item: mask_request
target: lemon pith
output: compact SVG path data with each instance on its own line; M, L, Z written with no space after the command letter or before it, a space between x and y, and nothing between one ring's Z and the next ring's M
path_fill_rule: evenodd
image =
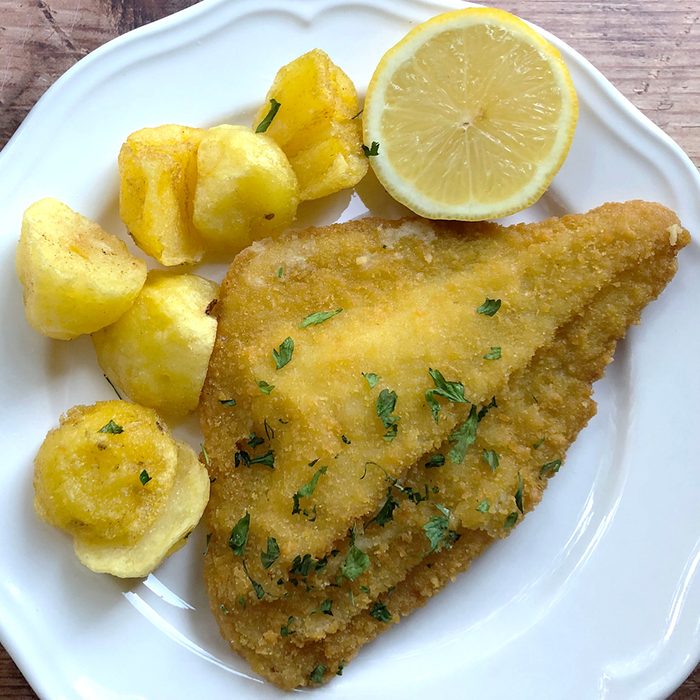
M473 220L504 216L524 208L539 198L561 166L572 140L578 112L576 95L570 75L557 50L521 20L504 11L487 8L471 8L442 14L414 28L409 34L385 54L374 73L367 92L363 120L365 143L379 142L379 154L369 159L380 181L393 196L418 214L432 218Z

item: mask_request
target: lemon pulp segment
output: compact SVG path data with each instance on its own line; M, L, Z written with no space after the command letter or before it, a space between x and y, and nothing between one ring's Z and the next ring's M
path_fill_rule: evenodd
M379 155L370 159L379 179L396 198L416 212L429 217L477 219L505 215L529 205L541 195L562 163L572 139L577 113L576 96L567 69L556 50L522 21L500 10L469 10L446 13L416 28L382 58L368 89L364 117L365 140L379 142Z

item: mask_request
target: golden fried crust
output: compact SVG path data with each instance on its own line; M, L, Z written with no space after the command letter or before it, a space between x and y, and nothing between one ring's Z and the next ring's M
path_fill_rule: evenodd
M616 340L673 275L675 251L687 242L687 233L675 231L675 246L669 245L668 227L678 222L669 211L655 205L633 203L603 207L585 216L505 230L492 225L466 226L468 242L456 238L455 227L435 226L410 240L416 250L389 266L399 288L407 277L418 287L431 273L422 267L416 251L426 258L426 239L431 240L428 256L438 264L453 246L461 247L462 264L480 279L489 265L497 278L505 258L511 271L516 259L507 257L509 250L548 259L549 273L567 294L568 313L540 281L522 274L519 279L549 312L555 305L561 327L555 339L544 340L531 363L509 373L510 383L499 392L498 408L490 411L479 425L477 443L471 447L463 464L426 470L423 460L415 459L399 472L402 486L422 491L427 486L431 500L417 504L405 499L406 491L393 490L400 505L387 525L368 524L388 494L384 445L375 448L375 461L384 468L372 476L379 497L369 498L358 518L367 524L357 543L370 554L371 570L351 584L337 575L349 543L339 543L333 528L324 530L323 553L337 547L341 553L329 559L324 569L290 582L288 561L281 560L266 571L258 560L265 541L252 532L248 545L248 570L264 587L266 596L258 603L244 571L226 543L232 527L249 504L243 499L262 495L245 482L255 480L256 468L229 467L233 434L240 440L255 424L241 428L242 413L221 408L249 361L234 357L232 337L247 325L240 319L257 293L267 311L265 321L290 325L290 318L303 318L300 286L291 296L286 312L277 314L263 283L255 287L242 257L249 257L248 267L301 257L330 298L315 310L334 308L340 293L328 288L335 276L320 264L319 256L331 267L330 253L319 244L330 245L339 269L346 269L348 252L392 257L377 247L377 227L397 226L373 221L331 228L332 237L304 232L257 254L245 253L236 260L222 291L219 339L207 382L203 426L216 479L207 519L213 532L206 568L212 606L226 638L253 663L254 668L284 687L307 683L312 670L321 662L330 672L385 626L367 614L369 604L394 586L387 602L394 622L419 604L425 593L441 587L495 537L506 533L505 523L512 512L521 518L515 499L520 474L524 511L538 503L545 481L539 474L542 464L559 459L594 410L589 387L610 359ZM450 508L450 528L462 536L452 549L432 554L422 526L437 513L435 502ZM390 315L375 290L383 285L382 265L375 266L373 280L364 280L355 300L371 299ZM564 273L577 279L565 281L548 250L552 246L577 252L576 262ZM503 306L492 322L514 308L527 315L527 304L519 302L505 286L497 289L490 298L503 298ZM509 348L517 329L501 321L491 344ZM536 313L531 312L527 332L537 336L530 348L548 336ZM297 450L323 451L323 442L297 434ZM493 474L481 455L490 448L500 454L499 468ZM438 315L456 298L452 288L433 309ZM255 396L242 392L238 395L255 420ZM327 322L336 324L335 349L348 331L336 323L346 311ZM451 445L441 445L432 438L419 455L437 448L446 455ZM294 405L293 381L278 405ZM460 413L444 401L442 414L458 421ZM452 258L445 273L454 283L458 261ZM589 309L572 303L572 297L595 299ZM454 357L437 357L436 367L450 367ZM333 616L318 612L325 601L332 602ZM310 371L306 379L327 388L318 374ZM324 351L322 325L317 328L318 352ZM290 616L294 634L279 636ZM486 227L492 230L488 240L473 238ZM434 558L437 565L421 578L426 562ZM226 308L234 294L237 311L229 316ZM475 352L465 337L463 354L472 357ZM445 370L446 378L454 380L465 376ZM306 539L300 539L296 552L305 552ZM405 257L418 269L401 268ZM276 462L273 477L288 465ZM588 286L592 275L598 282L591 293ZM394 296L396 305L405 300L407 293ZM308 481L315 471L306 467L304 479ZM476 509L484 501L489 501L489 511ZM241 278L248 286L241 302ZM450 248L433 244L449 238ZM392 247L410 241L393 238ZM314 362L306 361L305 370L314 369ZM613 236L598 233L613 227ZM578 239L562 245L561 237ZM268 474L267 489L275 484ZM597 239L604 236L607 250ZM600 273L588 274L592 265Z

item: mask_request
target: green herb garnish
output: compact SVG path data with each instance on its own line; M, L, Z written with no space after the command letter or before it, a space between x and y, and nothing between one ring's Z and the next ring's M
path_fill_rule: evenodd
M397 395L394 391L390 391L386 389L382 389L376 401L376 412L386 430L383 438L387 441L392 441L397 436L399 417L390 415L394 412L397 400Z
M254 448L264 443L264 439L255 435L255 433L251 433L248 438L246 442L249 447Z
M326 598L320 605L316 610L312 611L312 613L319 612L328 615L333 616L332 607L332 600Z
M377 156L379 152L379 143L375 141L372 141L370 148L363 144L362 149L365 156L369 157L373 156Z
M491 346L490 351L483 356L483 359L490 360L494 360L501 359L501 346Z
M501 299L491 299L487 298L476 310L477 313L489 316L493 316L497 313L501 306Z
M476 510L480 512L484 513L488 512L490 508L490 504L488 500L489 499L484 499L477 505Z
M268 129L280 108L282 103L277 102L273 97L270 101L270 109L266 115L256 128L256 133L264 133Z
M145 486L152 478L148 473L146 469L143 469L140 474L139 477L141 484Z
M449 436L449 441L454 444L448 455L452 463L459 464L463 462L467 449L475 441L478 421L478 416L476 406L472 405L467 420L455 429Z
M436 387L425 392L425 398L431 410L434 421L437 423L439 418L440 406L434 396L440 396L454 403L469 403L464 394L464 387L461 382L451 381L447 381L439 370L429 368L429 373Z
M495 395L488 404L480 409L478 413L478 421L480 422L487 414L492 408L497 408L497 406Z
M261 552L261 562L264 568L266 569L270 568L275 561L280 557L280 549L275 537L268 537L267 542L267 548L265 552Z
M366 571L370 565L370 560L368 555L358 548L353 542L350 547L340 569L340 574L350 581L353 581Z
M515 502L518 509L520 513L524 514L523 503L523 480L519 471L517 475L518 479L517 484L517 489L515 495Z
M243 556L245 548L247 543L250 523L250 514L247 512L236 524L233 528L229 539L228 544L236 556Z
M117 424L114 420L110 419L108 423L103 426L98 432L102 433L117 434L123 433L124 431L123 427Z
M562 463L562 459L557 459L542 465L539 472L539 476L542 477L552 475L558 472L560 468Z
M295 630L292 630L291 627L295 620L294 616L289 616L286 624L281 626L280 631L280 637L286 637L290 635L295 633Z
M445 459L444 455L440 454L435 454L430 457L425 463L425 468L435 468L443 466L445 463Z
M305 497L310 496L314 491L318 483L320 477L327 472L327 466L323 466L318 470L317 470L310 481L298 489L298 490L293 496L293 509L292 514L300 513L299 499Z
M251 457L247 451L243 450L239 450L234 455L234 462L235 468L241 465L248 467L258 464L266 466L271 469L274 469L274 465L275 459L273 450L269 450L261 456Z
M272 354L276 365L276 369L279 370L291 361L294 348L294 342L291 337L287 337L281 344L278 349L273 349Z
M532 446L533 449L539 449L545 441L546 437L542 437L535 443Z
M284 268L281 266L277 269L276 274L276 275L278 278L282 278L284 274Z
M444 547L449 547L459 538L459 534L449 529L450 510L440 504L436 504L436 508L440 511L440 515L432 516L429 521L423 525L423 530L431 545L431 551L439 551Z
M275 385L270 384L263 380L258 380L257 384L260 390L264 394L269 395L275 387Z
M318 664L313 670L310 675L309 678L312 683L317 684L322 683L324 676L326 672L326 666L322 664Z
M482 453L482 457L484 461L488 464L492 472L495 472L499 465L499 456L494 450L490 450L484 449Z
M223 400L219 400L220 404L221 404L225 406L236 406L236 400L234 399L221 399Z
M322 323L343 311L342 307L331 311L322 311L313 313L305 317L302 321L299 327L301 328L305 328L309 326L321 324Z
M389 487L387 491L387 498L376 516L369 521L368 524L375 523L383 527L389 521L393 520L393 513L396 508L399 507L399 503L393 496L391 487Z
M362 372L362 375L366 380L370 388L374 388L380 380L380 376L375 373L366 373Z
M381 622L389 622L392 618L392 616L386 605L378 601L377 601L370 607L369 614L374 618Z
M518 519L518 512L511 512L506 518L504 522L504 527L507 529L511 529L516 523Z

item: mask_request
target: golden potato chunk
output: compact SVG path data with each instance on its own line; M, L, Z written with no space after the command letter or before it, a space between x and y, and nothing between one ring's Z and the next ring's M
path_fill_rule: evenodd
M185 544L187 537L200 520L209 498L210 483L207 470L199 461L195 453L187 444L177 442L178 455L175 479L160 514L140 539L133 546L119 546L109 542L97 543L80 538L74 539L74 549L80 561L91 570L124 578L146 576L158 566L164 558L171 555Z
M209 497L209 480L207 471L189 446L174 441L167 428L152 409L122 401L108 401L89 406L78 406L71 409L61 418L59 427L49 432L36 457L34 478L35 510L41 518L73 535L76 555L90 569L123 577L145 576L165 558L183 545L186 537L200 519Z
M217 293L217 285L198 276L187 274L176 274L155 270L150 272L144 287L131 308L115 323L92 336L99 364L108 377L134 401L172 415L181 415L193 410L197 407L216 333L216 320L206 313Z
M177 451L174 441L153 410L123 401L106 401L90 406L78 406L71 409L61 418L59 427L49 432L40 449L35 461L34 485L36 511L46 521L88 542L109 542L116 545L132 545L153 524L160 512L175 479Z
M208 130L200 143L197 160L198 173L193 216L194 224L208 246L233 253L241 250L255 240L279 233L294 221L299 200L297 179L285 154L271 138L242 126L222 125Z
M258 127L268 114L273 100L281 106L266 131L281 147L289 159L298 178L301 200L316 199L356 185L367 173L368 163L362 149L362 130L357 93L351 80L322 50L314 49L279 69L265 102L256 115L253 127Z
M91 333L114 322L130 307L146 280L146 264L130 254L124 242L103 230L98 224L77 213L58 200L46 198L33 203L24 213L21 234L16 254L16 271L23 288L25 314L30 325L39 332L52 338L66 340L87 333Z
M196 178L196 152L205 130L171 124L150 128L145 128L131 134L121 148L118 159L120 178L120 215L138 246L162 264L168 266L200 261L204 251L202 243L192 223L192 209Z

